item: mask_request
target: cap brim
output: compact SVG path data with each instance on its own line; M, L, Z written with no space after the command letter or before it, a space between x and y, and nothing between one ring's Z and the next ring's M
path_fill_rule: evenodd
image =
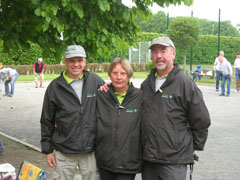
M67 59L75 57L79 57L86 58L86 55L84 54L68 54L70 55L66 55L65 58Z
M175 49L176 48L171 46L171 45L163 43L155 43L149 46L149 50L150 49L155 45L160 45L168 47L171 47Z

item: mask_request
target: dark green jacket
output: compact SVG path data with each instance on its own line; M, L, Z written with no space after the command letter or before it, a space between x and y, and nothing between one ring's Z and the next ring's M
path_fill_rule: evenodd
M80 103L78 97L71 86L66 81L62 75L56 79L51 82L47 89L45 94L41 118L40 122L41 124L41 140L42 152L46 154L52 153L54 149L64 153L76 154L77 153L86 153L91 152L95 150L96 134L96 95L99 87L105 83L101 78L94 74L84 71L84 78L82 94L82 103Z
M194 82L194 81L182 73L178 65L174 65L174 69L170 72L161 88L162 92L159 91L155 92L155 75L156 69L152 70L147 79L142 83L141 88L143 92L143 101L142 130L143 159L147 161L163 164L186 164L193 163L193 154L194 150L203 150L208 134L208 128L210 125L210 117L201 92Z
M115 173L130 173L134 174L141 171L142 160L140 136L141 105L142 103L142 93L139 89L135 88L131 85L128 89L127 93L121 105L120 105L118 100L114 93L113 86L110 86L108 93L103 92L99 92L97 99L98 116L97 117L97 138L96 155L98 167L108 170Z

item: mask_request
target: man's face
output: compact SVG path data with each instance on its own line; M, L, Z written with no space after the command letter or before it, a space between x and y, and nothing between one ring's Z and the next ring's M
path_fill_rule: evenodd
M84 68L86 64L86 59L81 57L74 57L72 58L66 59L65 58L64 63L67 69L67 76L73 79L79 79L82 74Z
M238 57L236 58L240 59L240 54L239 54L235 56Z
M38 64L41 64L42 62L43 61L38 61Z
M113 68L110 74L110 78L112 82L113 87L114 85L115 90L127 90L128 86L129 78L125 69L124 70L120 64L116 64Z
M223 57L221 56L220 55L219 60L222 64L223 60Z
M163 71L167 69L174 64L173 63L176 54L176 50L171 48L171 47L164 46L160 45L155 45L151 48L152 56L152 60L154 65L158 71Z

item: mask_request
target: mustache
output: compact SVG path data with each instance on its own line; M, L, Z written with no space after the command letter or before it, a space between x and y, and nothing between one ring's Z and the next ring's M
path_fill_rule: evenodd
M166 62L162 59L158 58L158 60L157 58L155 62L157 63L160 62Z

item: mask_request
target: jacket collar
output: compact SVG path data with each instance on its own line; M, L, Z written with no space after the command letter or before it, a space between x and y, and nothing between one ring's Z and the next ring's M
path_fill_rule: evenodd
M126 95L127 97L127 94L132 93L134 91L134 87L132 83L131 82L126 93ZM113 94L115 92L114 88L112 84L112 82L109 87L109 89Z
M173 81L177 75L180 71L179 65L174 63L174 66L171 72L169 72L168 77L167 75L166 80L162 86L164 87L166 85ZM157 71L157 69L155 68L153 69L152 69L148 77L150 80L151 87L152 87L155 92L155 78L156 80L155 74Z

